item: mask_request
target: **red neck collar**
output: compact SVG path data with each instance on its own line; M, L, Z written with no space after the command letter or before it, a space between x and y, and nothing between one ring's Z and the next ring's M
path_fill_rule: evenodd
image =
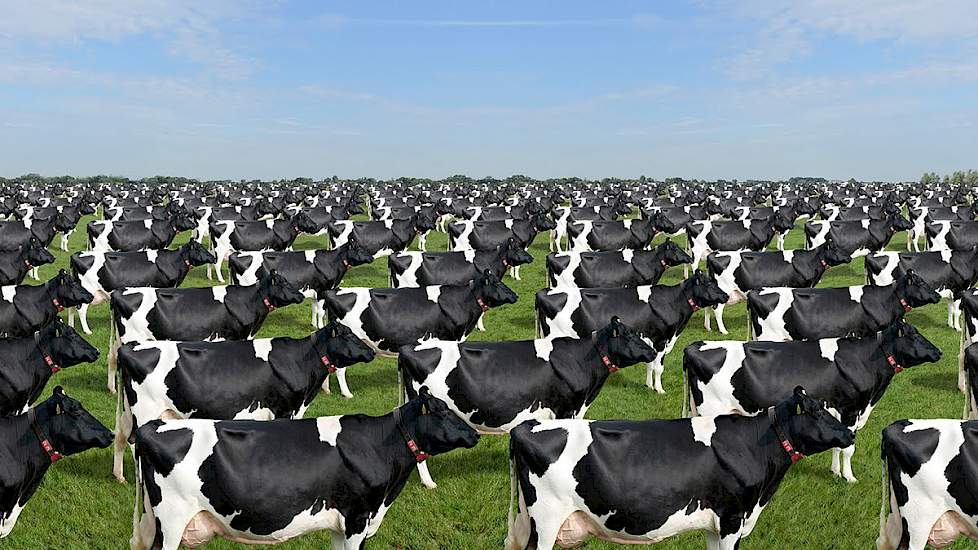
M669 267L667 263L664 259L660 259L659 261L660 263L663 268L667 268Z
M824 259L820 259L820 263L823 268L824 269L828 269L831 267Z
M894 374L898 374L904 370L904 367L898 363L895 359L893 355L887 355L887 361L889 365L893 368Z
M478 305L481 309L483 313L487 312L490 308L484 301L481 297L476 297L476 301Z
M697 304L693 298L689 297L687 300L688 305L690 306L693 312L695 312L701 309L701 307Z
M428 458L428 454L421 450L402 422L400 411L400 407L394 411L395 422L406 444L408 449L412 454L416 462L419 463L423 462Z
M263 298L263 302L264 304L267 308L270 313L272 311L277 308L272 304L267 296Z
M29 412L29 417L31 426L38 440L43 451L48 455L51 464L53 464L64 457L57 449L56 451L41 427L37 423L36 414L35 409L31 408Z
M51 297L52 304L54 305L58 312L62 312L65 309L63 305L61 305L58 299L54 297Z
M768 408L768 416L772 423L772 426L779 440L781 446L788 456L793 464L806 457L803 454L795 449L787 435L783 430L779 423L775 407Z
M327 355L322 354L320 359L326 370L327 374L335 373L338 367L334 364L331 362Z
M899 300L899 302L904 309L905 312L909 313L913 308L908 303L905 298L901 297Z

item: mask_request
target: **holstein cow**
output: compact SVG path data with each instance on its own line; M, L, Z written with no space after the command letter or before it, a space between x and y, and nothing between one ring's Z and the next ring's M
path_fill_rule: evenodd
M855 258L884 249L897 231L907 230L912 227L909 221L897 213L882 220L872 220L868 219L847 221L833 221L811 220L805 223L806 248L811 249L819 246L828 240L833 240L842 248L853 251L851 256Z
M478 277L487 270L502 279L508 268L531 263L534 258L511 237L507 242L493 250L471 250L460 252L433 252L405 251L393 254L387 258L391 284L393 288L465 283Z
M72 273L77 276L82 286L95 297L90 303L81 304L77 310L82 329L87 334L93 334L87 322L88 307L108 301L110 293L114 290L129 287L154 287L161 288L176 287L180 285L193 267L215 262L215 256L206 250L196 241L191 240L176 250L149 250L134 252L106 252L98 251L76 252L70 258ZM73 314L69 310L69 324L73 321Z
M970 344L961 351L962 378L959 382L960 388L965 394L965 404L963 416L964 419L974 420L978 419L978 402L975 401L978 396L978 380L978 344Z
M554 208L555 226L550 235L550 251L563 251L562 241L568 234L568 225L575 222L585 220L600 220L609 221L614 220L621 216L629 215L632 211L631 205L622 201L617 201L611 205L601 205L586 207L568 207L558 206Z
M75 399L68 397L60 385L53 389L52 396L23 414L9 417L0 417L0 539L9 535L22 511L39 486L47 470L57 461L64 457L80 453L92 448L104 448L111 444L113 434L87 411Z
M728 297L716 284L700 271L696 271L690 278L675 286L656 285L621 288L602 288L584 289L573 287L560 287L537 291L535 299L538 336L563 336L586 339L595 331L604 327L607 319L619 315L623 322L639 332L644 340L656 350L655 358L647 364L646 385L659 393L664 393L661 382L664 360L695 311L727 301Z
M322 294L327 290L337 288L351 267L368 264L373 260L373 255L354 240L332 250L315 250L279 252L261 251L235 252L227 259L232 283L243 285L252 285L271 270L275 270L299 289L305 297L313 299L311 323L315 327L321 327L324 323L325 311L322 300Z
M948 326L960 330L959 313L960 300L965 290L971 288L978 279L978 246L969 250L925 252L910 253L880 252L866 257L865 264L867 282L876 285L886 285L891 284L909 270L913 271L948 300Z
M300 232L315 233L319 227L302 211L288 219L253 221L211 221L209 227L209 233L216 259L215 267L218 281L224 282L222 265L232 251L262 251L266 250L283 251L291 248Z
M727 414L757 415L789 394L794 386L804 382L810 395L826 402L826 406L854 433L863 428L895 375L905 369L941 359L941 351L910 325L898 320L878 336L814 340L801 342L744 342L730 341L696 342L686 347L683 361L692 413L704 416ZM855 450L854 446L833 451L832 472L853 484L856 480L852 472L851 460ZM840 454L843 458L840 470Z
M667 268L690 263L692 258L669 238L652 250L636 250L626 249L621 251L552 253L546 258L548 280L550 287L565 286L574 286L582 288L621 287L657 284Z
M33 238L40 242L44 247L48 247L57 233L68 231L74 228L69 219L61 214L49 218L39 219L28 219L12 221L0 221L0 250L17 250L29 244Z
M161 341L126 344L119 349L119 370L124 391L120 393L121 406L117 407L113 473L118 480L124 482L123 452L134 428L156 419L199 418L222 420L270 420L276 418L301 418L321 388L328 390L329 376L335 372L344 397L353 397L346 384L346 368L356 363L372 361L375 353L346 327L337 323L332 323L307 337L299 339L283 337L240 341L194 342Z
M968 206L922 206L918 208L912 208L908 211L914 227L908 233L907 250L910 251L911 243L914 251L920 251L919 240L926 235L926 224L942 220L951 221L965 221L974 220L978 206L972 205Z
M935 221L927 224L925 228L928 249L932 251L949 250L968 250L978 245L978 221Z
M412 288L373 288L351 287L326 291L324 296L329 318L350 327L357 335L382 354L391 356L396 354L400 346L414 344L423 338L430 337L447 340L464 340L475 327L481 316L491 308L516 302L519 297L494 274L487 270L480 277L462 285L441 285Z
M377 221L352 221L348 220L334 221L328 225L332 247L339 247L353 239L370 252L375 259L408 249L417 234L427 232L434 228L435 222L432 214L428 212L421 212L408 219Z
M960 308L964 315L964 321L960 340L959 363L959 381L958 385L960 390L967 395L967 386L965 378L965 349L977 341L978 341L978 291L971 289L963 293L961 301Z
M877 544L878 550L923 550L928 544L938 549L949 545L962 535L978 541L978 504L975 465L978 461L978 421L935 420L900 420L883 429L881 447L884 472L880 532Z
M38 266L54 263L55 257L37 239L32 237L25 245L11 251L0 251L0 286L16 285L21 284L28 273L35 274Z
M647 248L655 236L656 230L652 219L630 219L619 221L595 221L587 220L570 222L568 226L569 244L569 250L573 252L596 251L616 251L625 249L642 250Z
M0 355L4 360L0 382L0 417L21 413L38 398L51 376L63 369L82 363L93 362L98 358L99 352L72 329L59 321L57 321L41 329L36 335L21 337L0 339Z
M686 227L686 233L693 259L692 266L698 268L700 260L704 258L712 251L750 250L759 251L765 249L777 233L789 231L794 225L778 211L772 217L755 220L730 221L726 222L702 221L690 221Z
M582 418L611 374L641 361L648 362L654 359L655 351L633 330L616 318L612 318L610 324L586 339L552 337L543 339L520 341L464 343L431 339L416 345L402 347L397 359L403 399L412 398L423 388L430 390L471 426L483 434L502 434L529 419ZM418 468L423 484L435 487L426 468Z
M317 530L332 530L333 550L359 550L378 529L386 513L408 481L415 464L458 448L470 448L478 444L479 434L461 420L442 401L424 394L381 418L358 414L299 420L250 421L178 420L152 421L136 430L136 452L139 471L132 549L176 550L181 543L194 548L216 536L237 542L274 544Z
M749 535L792 464L805 456L852 444L854 436L815 399L805 395L801 386L788 398L757 417L727 416L672 420L625 421L550 420L525 422L511 431L510 447L511 497L506 548L512 550L577 546L591 536L616 543L650 544L687 531L704 530L709 550L737 550L741 539Z
M192 217L185 212L175 212L170 218L161 220L122 221L116 222L102 220L89 222L87 230L89 249L96 251L136 251L150 249L167 249L178 233L194 229L195 223Z
M462 221L454 222L448 225L449 251L486 250L493 250L508 242L510 238L515 238L520 247L528 249L540 232L552 230L556 227L556 223L546 214L541 214L532 218L519 220L475 221ZM519 273L519 266L514 266L513 275L516 280L520 280Z
M92 301L93 295L84 288L76 277L62 269L55 277L40 285L17 285L0 287L0 333L9 336L29 336L58 319L58 314L65 309L75 307Z
M811 250L767 251L756 252L746 251L728 251L711 253L707 258L707 268L711 277L730 298L726 303L717 305L714 310L718 328L722 334L729 334L723 322L723 312L726 305L733 305L746 299L748 291L770 287L780 287L803 288L816 286L827 269L852 261L849 252L842 249L831 240L819 247ZM710 331L710 309L704 311L705 328Z
M776 287L750 291L748 295L748 312L752 339L774 341L812 339L852 336L867 336L876 334L914 308L940 302L940 295L911 270L893 284L885 286L854 286L835 288L810 288L800 289Z
M121 344L159 340L210 340L219 339L240 340L253 338L271 311L288 305L301 303L303 296L291 283L273 271L253 286L228 285L205 288L170 288L134 287L112 291L110 300L113 323L108 362L108 387L114 394L115 388L117 351Z

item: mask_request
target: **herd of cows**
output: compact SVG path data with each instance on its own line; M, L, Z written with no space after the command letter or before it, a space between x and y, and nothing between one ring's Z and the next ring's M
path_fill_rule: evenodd
M877 548L915 550L949 544L962 535L978 540L978 425L966 420L978 417L978 212L967 189L902 185L715 185L671 184L373 185L331 181L305 187L272 183L150 186L141 184L17 185L3 191L0 208L0 393L0 538L8 535L49 467L64 456L114 446L113 475L123 483L126 448L135 457L135 504L132 549L195 547L217 536L241 543L274 544L317 530L331 530L333 548L359 549L372 536L416 469L424 486L436 487L426 458L477 445L481 434L510 434L511 495L506 549L573 547L592 537L619 543L653 543L690 530L705 531L708 549L735 550L752 529L793 462L831 449L833 474L852 482L856 437L900 371L939 360L943 352L903 318L908 311L948 298L948 325L961 331L959 386L966 398L965 420L900 420L883 430L885 482ZM586 411L615 371L645 362L647 388L663 394L664 361L696 312L725 335L724 307L746 301L751 341L697 341L682 350L683 419L585 421ZM82 333L90 336L89 307L107 303L110 312L107 387L117 398L115 431L102 425L59 385L46 397L41 393L61 369L97 360L100 351L73 329L76 313ZM301 418L334 374L342 395L352 397L345 369L379 355L398 357L390 381L402 404L388 414ZM534 295L536 340L467 342L488 311L518 301L504 278L519 280L521 267L545 270L549 286ZM310 298L308 337L254 338L271 311L303 303ZM62 250L79 227L87 235L87 250L72 252L69 265L46 283L22 284L55 259L48 249L60 233ZM340 286L349 268L386 260L390 284L385 289ZM865 256L866 285L838 288L816 287L827 270ZM197 265L221 284L199 288L180 286ZM542 234L549 238L551 254L535 267L528 247ZM330 248L292 251L299 234L323 236ZM785 235L801 223L806 249L784 250ZM426 251L429 232L446 233L450 251ZM898 231L908 232L907 252L885 249ZM680 285L658 284L669 268L685 270ZM188 244L170 247L186 231Z

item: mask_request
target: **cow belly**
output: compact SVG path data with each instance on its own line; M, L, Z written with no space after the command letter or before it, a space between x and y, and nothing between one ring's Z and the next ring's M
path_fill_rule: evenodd
M247 544L277 544L288 539L275 540L250 538L237 535L228 532L223 523L216 519L210 512L203 511L196 514L187 525L182 536L181 544L189 548L196 548L203 545L216 536L219 536L233 542Z
M586 512L578 510L571 514L564 522L558 532L557 543L561 548L571 548L581 545L588 537L593 536L599 539L617 544L654 544L676 535L693 530L716 530L717 517L715 513L709 509L698 508L689 515L685 509L678 511L667 519L661 526L649 532L640 535L636 535L615 531L610 531L598 523Z
M957 512L952 511L948 511L941 516L933 526L928 537L928 544L936 548L941 548L950 545L961 535L967 536L973 540L978 540L978 530Z

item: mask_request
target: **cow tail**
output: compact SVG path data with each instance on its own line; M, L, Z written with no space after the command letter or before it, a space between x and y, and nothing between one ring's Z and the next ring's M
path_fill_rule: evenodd
M887 464L886 455L886 438L884 437L881 445L883 450L881 458L881 478L882 488L881 486L882 500L880 514L880 533L884 533L886 525L888 508L890 500L890 489Z
M688 372L686 368L685 361L683 361L682 377L683 379L683 396L681 414L681 418L688 418L690 415L690 390Z
M135 459L135 468L136 472L135 479L135 495L133 516L132 520L133 536L133 540L137 540L141 535L140 529L141 511L141 506L143 506L143 482L142 460L137 451Z
M516 517L515 519L514 506L519 507L518 495L519 497L519 486L517 478L517 458L515 450L511 442L510 447L509 467L510 473L510 497L508 509L506 547L509 548L516 534L515 529Z

